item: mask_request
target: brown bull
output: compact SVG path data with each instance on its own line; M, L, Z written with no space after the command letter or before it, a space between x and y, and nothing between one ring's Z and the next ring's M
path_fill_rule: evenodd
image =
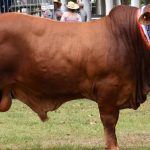
M140 26L138 22L138 13L140 16L140 22L146 24L146 25L150 23L150 5L149 5L140 12L137 8L125 6L120 6L113 9L109 15L100 20L86 23L68 23L58 22L26 15L14 13L0 15L0 82L1 96L0 111L7 111L11 105L11 98L10 94L12 93L14 97L26 104L35 112L36 112L44 122L47 118L47 112L55 110L63 103L74 99L85 98L91 99L97 103L100 111L100 115L104 128L105 135L106 149L113 150L119 150L115 133L115 128L118 118L120 109L127 108L137 109L141 103L146 100L146 95L150 89L150 55L148 37L148 33L145 26Z

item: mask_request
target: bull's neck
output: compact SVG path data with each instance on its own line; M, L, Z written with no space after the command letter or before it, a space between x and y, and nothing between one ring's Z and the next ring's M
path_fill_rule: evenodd
M123 7L119 7L125 10L123 11L120 8L120 15L119 12L118 14L119 10L117 11L112 12L111 17L110 15L111 21L112 23L113 21L113 28L115 28L115 34L118 39L119 36L119 40L117 40L123 44L122 49L124 51L128 54L130 63L131 64L133 69L132 72L133 72L136 85L136 90L135 92L137 104L139 104L145 101L146 95L149 90L150 92L150 52L148 49L148 48L143 39L140 28L139 27L138 20L137 16L139 11L137 8L122 6ZM125 20L123 19L126 18ZM121 13L122 11L122 15Z

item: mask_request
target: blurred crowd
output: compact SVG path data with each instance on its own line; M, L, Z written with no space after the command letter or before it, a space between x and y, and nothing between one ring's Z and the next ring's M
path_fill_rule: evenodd
M79 3L72 2L74 1L69 1L66 6L67 8L68 9L64 12L62 12L61 7L62 4L61 4L60 0L54 0L54 19L59 21L68 22L83 22L87 21L87 15L85 10L84 9L84 5L81 0L76 1Z
M45 7L44 8L41 3L41 9L40 15L41 17L54 19L58 21L69 22L86 22L87 20L87 14L84 8L84 2L83 4L82 0L77 0L77 3L73 2L74 1L70 1L66 4L66 8L64 12L62 9L62 4L60 0L52 0L52 4L50 4ZM38 4L37 3L31 4L31 6L27 6L28 5L28 1L26 0L17 0L19 1L11 0L0 0L0 13L4 13L13 11L13 7L17 12L29 13L27 12L30 8L30 10L31 11L37 11L37 8L34 10L33 5L38 6ZM47 6L53 6L53 8L47 8ZM30 7L32 6L32 8L31 9Z

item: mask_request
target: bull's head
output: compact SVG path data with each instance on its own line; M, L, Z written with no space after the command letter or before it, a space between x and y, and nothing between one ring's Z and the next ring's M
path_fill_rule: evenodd
M150 25L150 4L146 6L143 6L141 9L139 20L140 23L144 25Z

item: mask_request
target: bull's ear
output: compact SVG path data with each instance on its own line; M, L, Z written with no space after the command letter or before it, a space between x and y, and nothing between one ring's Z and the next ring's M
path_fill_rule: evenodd
M140 16L139 19L139 23L140 23L144 25L150 25L150 12L146 12Z

